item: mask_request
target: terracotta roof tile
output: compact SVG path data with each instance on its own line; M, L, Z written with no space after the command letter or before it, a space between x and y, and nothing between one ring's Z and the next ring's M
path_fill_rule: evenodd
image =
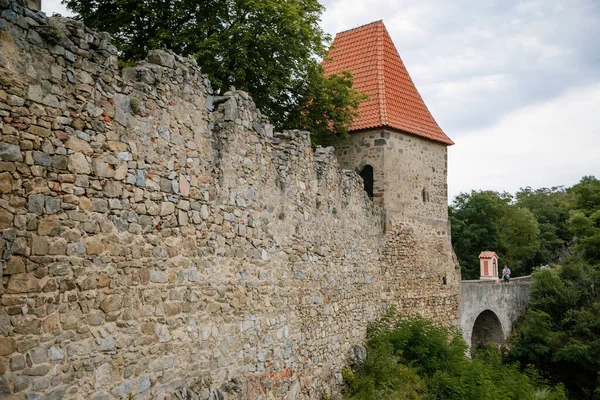
M345 70L350 71L354 76L354 88L369 95L369 99L360 103L358 111L360 115L353 123L350 131L381 127L393 128L448 145L455 144L441 129L427 108L406 69L382 21L378 21L353 29L338 33L334 40L328 56L322 63L327 75Z
M494 257L498 258L497 254L495 252L491 251L482 251L479 256L480 259L490 259Z

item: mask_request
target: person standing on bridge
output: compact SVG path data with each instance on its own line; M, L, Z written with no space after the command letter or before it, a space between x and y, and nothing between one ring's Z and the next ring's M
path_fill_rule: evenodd
M505 265L503 270L502 273L502 277L503 281L508 282L509 282L510 279L511 271L508 267L509 266Z

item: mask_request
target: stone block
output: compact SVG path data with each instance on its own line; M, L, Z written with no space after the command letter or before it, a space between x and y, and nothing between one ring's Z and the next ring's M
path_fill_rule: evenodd
M160 214L161 216L165 216L173 214L175 210L175 206L174 203L170 202L162 202L160 208Z
M23 257L13 256L7 262L3 272L4 275L10 275L21 274L26 272L25 261L24 263Z
M48 360L48 351L47 347L43 346L31 350L30 355L33 362L37 364L44 363Z
M23 355L19 354L15 355L10 358L10 367L12 371L22 370L25 366L25 359Z
M19 162L23 162L23 158L20 147L17 145L4 142L0 142L0 160L6 161Z
M120 295L110 295L100 302L100 309L106 313L110 313L111 312L120 310L122 307L122 296Z
M86 256L86 248L83 243L69 243L67 246L67 252L66 250L67 255L72 256L82 257Z
M155 64L163 66L170 68L173 68L175 63L175 58L172 54L168 54L168 53L162 50L150 50L147 59L149 63Z
M167 283L169 279L167 273L163 271L155 270L155 269L150 271L150 281L154 283Z
M7 289L7 293L33 293L40 292L42 288L38 279L31 274L25 273L27 274L21 274L13 275L9 278Z
M15 378L14 385L14 393L18 393L28 388L29 386L30 378L26 376L18 376Z
M45 237L40 236L36 235L32 235L31 254L34 255L44 255L48 254L49 248L49 243L47 238Z
M45 198L45 210L47 214L54 214L60 211L61 211L61 201L59 197L47 196Z
M84 154L79 152L71 154L68 158L67 165L69 171L75 174L91 174L91 168Z
M67 388L67 385L61 385L56 388L51 390L46 393L45 400L58 400L63 399L65 393Z
M93 198L92 201L92 211L97 212L105 213L109 211L109 207L108 200L104 199L97 198Z
M44 211L45 198L44 195L40 194L31 194L28 198L28 211L32 213L34 213L38 215L42 215Z
M99 158L94 158L92 162L92 169L95 175L102 178L110 178L114 177L115 171L111 165L104 161Z
M17 348L16 341L14 338L10 337L0 337L0 356L7 356L15 352Z
M8 229L13 227L13 225L14 215L10 212L2 208L0 208L0 230Z
M28 318L22 321L17 325L15 325L14 332L21 335L39 335L41 332L41 322L39 319L31 317L33 318Z
M41 236L54 236L58 234L61 225L59 220L54 216L50 216L45 218L41 218L38 222L37 229L37 234Z
M50 376L46 376L39 378L35 379L32 381L31 390L36 391L41 391L47 389L50 385L50 384L52 377Z
M34 135L42 137L50 137L51 135L51 130L47 128L39 126L31 125L28 131Z
M11 192L13 187L13 180L12 175L8 172L2 172L4 173L0 173L0 193L7 194Z
M42 329L44 333L48 333L53 334L57 333L61 331L61 327L60 322L58 315L54 314L52 314L44 319L42 322Z
M72 150L74 152L78 152L88 156L93 154L93 150L89 143L85 141L74 136L70 136L66 142L64 146L68 149Z
M112 372L110 364L102 364L95 369L94 376L94 388L106 387L110 385L112 381Z

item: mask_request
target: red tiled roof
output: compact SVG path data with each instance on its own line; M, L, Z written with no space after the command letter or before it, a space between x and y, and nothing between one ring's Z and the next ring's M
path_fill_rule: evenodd
M494 257L498 258L497 254L495 252L491 251L484 251L480 253L479 258L482 259L490 259Z
M440 128L427 108L408 73L382 21L378 21L336 34L328 56L323 62L325 73L330 74L346 70L354 74L354 88L369 95L369 99L360 103L358 111L360 115L353 123L350 131L381 127L393 128L448 145L455 144Z

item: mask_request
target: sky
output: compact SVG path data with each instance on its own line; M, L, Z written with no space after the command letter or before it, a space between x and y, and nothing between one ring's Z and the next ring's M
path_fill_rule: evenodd
M594 175L600 179L600 0L320 0L326 9L322 16L322 28L333 37L335 33L378 20L383 20L416 86L440 127L456 144L449 149L448 183L450 200L459 193L474 190L493 190L514 193L521 187L573 186L583 175ZM56 12L69 15L59 0L42 0L43 10L49 14Z

